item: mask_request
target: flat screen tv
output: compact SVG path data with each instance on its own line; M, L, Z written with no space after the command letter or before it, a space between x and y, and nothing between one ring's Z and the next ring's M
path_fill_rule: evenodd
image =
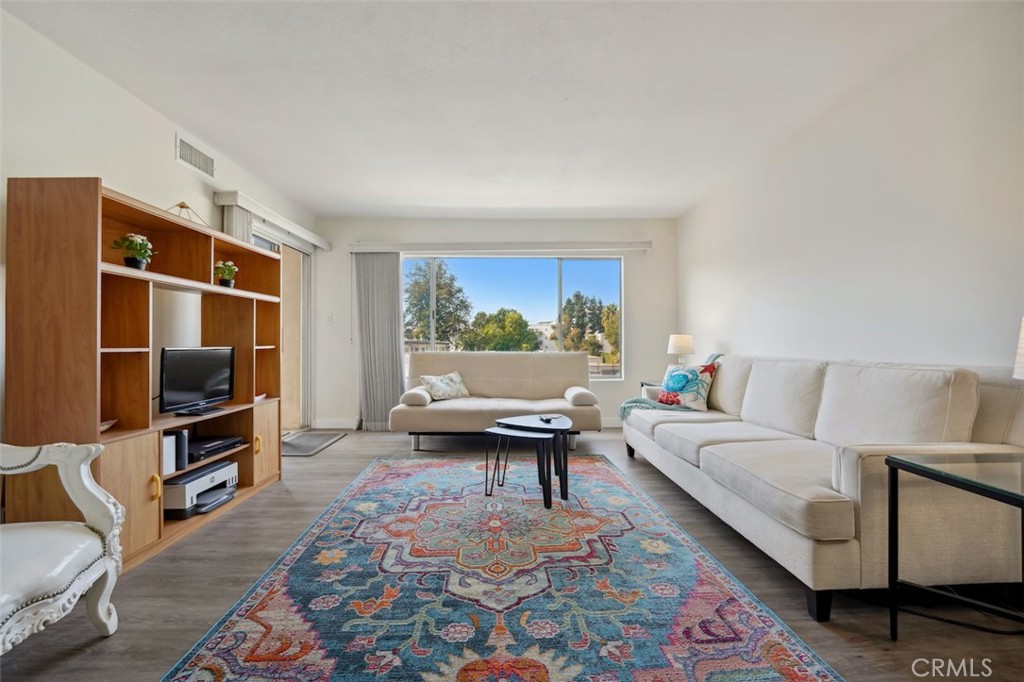
M234 377L234 347L194 347L190 348L163 348L161 352L159 407L160 413L173 412L178 416L191 416L207 414L223 409L212 406L233 399Z

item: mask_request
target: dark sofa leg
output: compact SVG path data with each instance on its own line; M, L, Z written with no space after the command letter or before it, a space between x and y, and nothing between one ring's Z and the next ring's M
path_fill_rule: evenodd
M635 457L635 451L634 447L633 447L628 444L626 444L626 449L627 455L631 458Z
M420 434L412 434L411 439L412 437L412 451L420 451Z
M830 619L830 615L833 599L833 590L821 590L817 591L804 587L808 614L817 622L828 622Z

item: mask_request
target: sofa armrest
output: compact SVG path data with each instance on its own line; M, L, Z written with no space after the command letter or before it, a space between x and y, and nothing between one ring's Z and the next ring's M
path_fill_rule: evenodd
M418 386L403 393L399 400L400 404L411 406L425 406L430 404L433 400L426 388L422 386Z
M855 501L860 499L866 476L875 475L885 475L884 458L889 455L964 455L994 453L1024 453L1024 448L1010 445L966 442L885 445L857 445L837 447L833 455L832 468L832 488Z
M592 391L580 386L573 386L566 389L564 396L569 403L574 406L594 406L598 404L598 397Z
M662 391L662 387L660 386L643 386L642 389L641 397L651 400L656 400Z
M928 585L956 582L1005 582L1007 572L1019 577L1019 551L1008 551L997 557L983 548L999 546L1015 522L1017 511L1011 507L913 476L901 478L901 573L915 582ZM1024 452L1020 447L985 443L949 442L921 444L838 446L833 453L832 484L834 489L854 501L858 510L856 535L861 550L861 588L877 588L887 585L888 468L883 461L887 455L1015 453ZM965 566L963 561L935 562L934 557L943 555L970 557L979 552L992 558L990 562L975 562L975 566ZM950 509L957 509L957 514L950 516Z

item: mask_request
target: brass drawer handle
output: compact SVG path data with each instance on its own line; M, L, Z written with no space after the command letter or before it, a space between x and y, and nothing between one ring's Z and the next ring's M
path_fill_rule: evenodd
M155 484L155 491L151 498L154 501L162 499L162 482L161 477L157 474L151 475L151 482Z
M254 454L259 455L262 450L262 437L257 434L254 438Z

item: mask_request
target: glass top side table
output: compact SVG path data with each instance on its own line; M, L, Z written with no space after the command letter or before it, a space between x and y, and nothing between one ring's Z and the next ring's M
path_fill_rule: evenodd
M987 453L989 454L913 455L887 456L884 461L889 470L888 531L888 572L890 619L890 637L894 642L897 638L897 616L899 608L899 587L906 586L941 594L1015 621L1024 622L1024 610L1016 610L980 602L936 588L923 586L899 579L899 499L898 476L901 471L919 476L1018 508L1022 518L1021 544L1022 560L1022 581L1024 581L1024 453Z

